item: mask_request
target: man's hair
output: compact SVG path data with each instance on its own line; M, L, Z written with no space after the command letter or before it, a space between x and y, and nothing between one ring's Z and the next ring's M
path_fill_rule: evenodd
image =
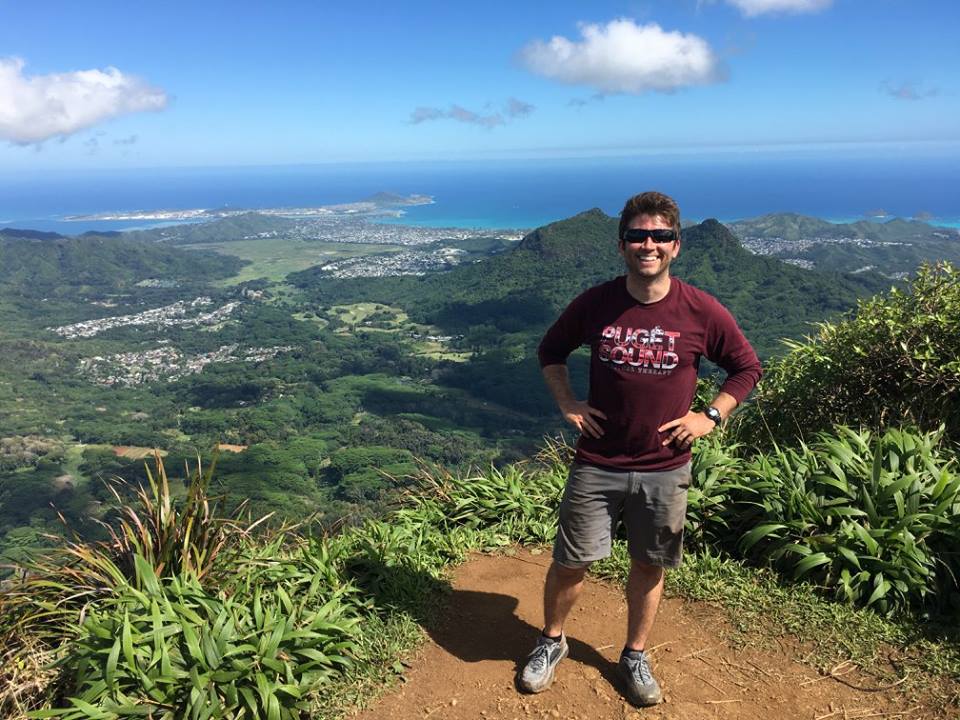
M628 199L621 213L619 225L619 238L622 242L625 232L634 218L640 215L659 215L669 224L679 237L680 231L680 212L677 203L670 197L662 193L654 191L648 191L634 196Z

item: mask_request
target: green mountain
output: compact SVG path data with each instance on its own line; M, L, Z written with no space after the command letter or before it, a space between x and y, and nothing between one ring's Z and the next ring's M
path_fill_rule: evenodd
M480 263L458 267L446 273L416 277L332 280L315 268L290 276L291 281L314 294L316 300L324 304L365 300L400 305L417 320L437 324L453 333L465 333L475 326L493 326L498 332L542 332L562 308L580 291L624 272L616 241L617 220L595 208L568 219L544 226L527 235L515 248ZM889 281L873 273L850 275L806 270L748 252L725 226L713 219L684 230L681 253L674 265L676 275L718 297L734 314L760 353L768 356L778 351L780 337L797 337L809 332L809 323L851 308L858 299L889 287Z
M925 222L896 218L883 222L864 220L851 223L833 223L814 217L785 212L769 214L755 218L730 223L730 227L736 235L772 239L776 238L791 241L819 238L830 239L866 239L881 242L936 242L945 238L950 238L960 241L960 235L957 231L933 226Z
M251 211L206 222L186 223L165 227L139 231L130 231L124 234L132 239L176 245L216 243L272 237L292 231L302 222L289 218L263 214Z
M890 275L902 275L913 272L921 263L947 260L955 263L960 261L960 231L933 226L923 222L896 218L886 222L860 221L853 223L839 224L793 213L777 213L733 223L729 226L746 246L755 252L815 267L829 268L841 272L852 272L868 268Z
M27 297L66 297L78 292L110 292L130 287L146 279L177 281L208 282L233 275L244 263L236 258L210 253L191 252L140 241L123 236L85 234L74 238L52 233L43 233L7 229L0 234L0 288L5 295Z

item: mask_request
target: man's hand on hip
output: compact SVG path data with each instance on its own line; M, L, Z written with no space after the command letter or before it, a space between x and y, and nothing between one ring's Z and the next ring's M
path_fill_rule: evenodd
M665 446L672 442L677 447L683 449L689 448L695 439L709 434L716 426L714 421L701 412L695 412L691 411L681 418L672 420L659 427L658 431L662 433L671 430L669 434L661 443Z
M586 401L572 401L560 407L563 417L583 434L596 438L602 437L604 431L597 418L606 420L607 416L601 411L592 407Z

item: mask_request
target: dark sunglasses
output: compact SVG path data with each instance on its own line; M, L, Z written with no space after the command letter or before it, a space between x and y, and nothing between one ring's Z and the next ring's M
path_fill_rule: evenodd
M677 233L672 229L627 229L624 233L622 239L625 242L638 243L643 243L648 237L656 243L661 244L672 242L677 239Z

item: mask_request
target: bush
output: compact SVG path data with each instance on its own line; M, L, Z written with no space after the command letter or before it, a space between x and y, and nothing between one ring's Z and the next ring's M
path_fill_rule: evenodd
M819 323L817 333L805 342L785 341L791 350L785 357L770 364L755 397L754 407L740 417L741 438L762 445L771 434L777 442L789 441L827 429L836 424L859 425L876 430L888 426L913 425L927 431L945 424L948 439L960 439L960 272L946 262L933 266L923 266L906 290L894 289L887 295L860 302L855 313L835 323Z
M810 445L802 444L797 448L776 448L742 462L739 477L729 475L730 459L715 449L701 450L694 461L695 475L705 484L694 504L693 518L702 524L701 534L722 548L764 564L771 563L793 578L814 582L844 601L870 606L886 614L912 605L957 603L958 547L960 543L960 476L955 459L943 443L943 429L925 434L891 429L880 435L839 426L830 434L822 434Z

